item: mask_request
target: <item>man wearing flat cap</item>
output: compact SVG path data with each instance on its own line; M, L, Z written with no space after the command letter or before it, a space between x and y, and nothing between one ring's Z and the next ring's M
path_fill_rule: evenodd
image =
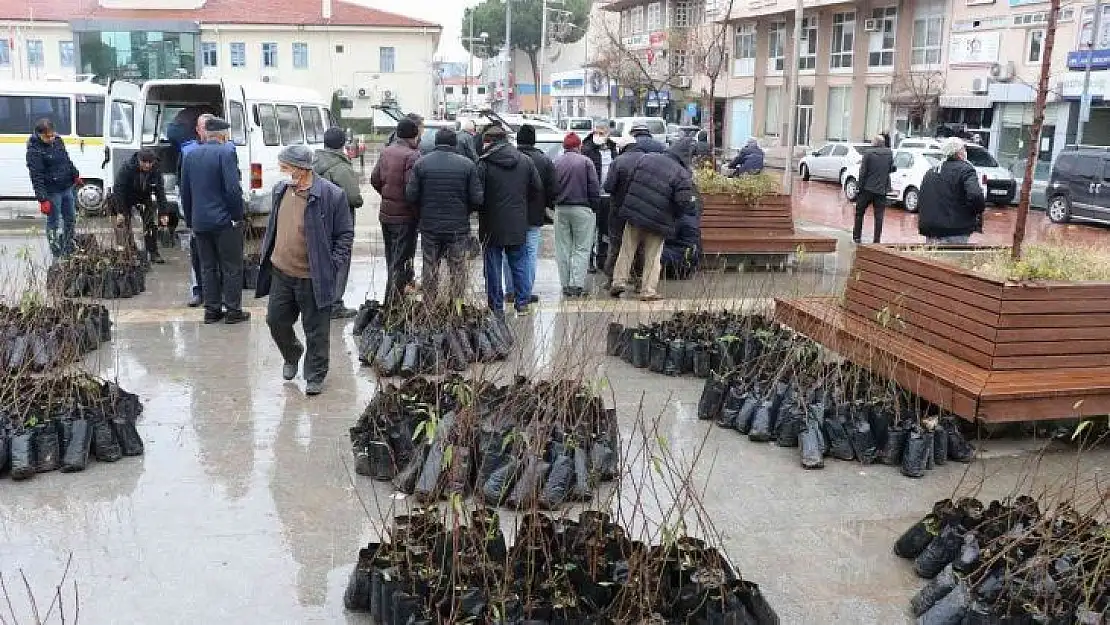
M206 324L217 323L237 324L250 319L250 313L241 309L243 274L243 244L244 202L236 153L224 147L229 139L229 122L217 117L211 117L205 122L206 141L193 149L183 158L180 187L182 208L188 226L195 234L200 261Z
M289 180L275 185L269 223L263 243L257 297L269 295L267 322L273 339L284 359L283 378L291 382L297 375L301 357L304 356L305 393L311 396L320 394L329 369L331 307L343 296L338 287L340 275L349 262L354 233L351 210L345 191L314 173L314 153L309 147L297 145L284 148L278 155L280 169ZM299 342L293 327L299 315L306 343Z

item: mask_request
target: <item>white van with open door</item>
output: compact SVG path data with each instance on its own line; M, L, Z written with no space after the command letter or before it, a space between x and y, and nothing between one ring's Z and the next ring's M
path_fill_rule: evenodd
M152 80L139 85L122 81L110 84L105 114L105 124L108 189L122 165L139 149L152 148L159 156L168 194L176 201L180 153L167 134L168 128L182 111L190 107L213 112L231 123L230 136L236 147L247 212L254 227L264 227L270 211L272 187L280 176L277 157L283 146L304 145L314 149L323 147L324 133L334 122L328 105L320 95L312 90L269 83L239 83L218 79Z

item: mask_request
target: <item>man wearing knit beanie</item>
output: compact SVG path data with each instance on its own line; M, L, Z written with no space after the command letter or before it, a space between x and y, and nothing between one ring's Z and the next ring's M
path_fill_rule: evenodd
M596 235L596 218L594 213L600 194L600 183L592 160L580 152L582 141L576 133L568 133L563 140L564 153L556 159L555 168L558 185L556 204L555 228L556 258L564 297L580 297L586 294L585 283L590 254Z
M387 306L398 301L405 291L414 281L413 265L416 248L418 211L417 206L406 200L405 189L409 174L420 155L417 142L419 131L417 123L407 117L398 122L395 141L383 150L371 176L371 184L381 197L379 215L384 241L388 275L384 302Z
M528 228L525 246L527 269L533 285L537 268L538 251L541 238L541 228L544 224L548 208L553 210L556 191L555 171L553 161L541 150L535 147L536 139L535 128L529 124L523 124L517 131L517 145L520 152L531 158L540 176L543 191L541 195L529 198L528 209ZM506 299L515 298L515 286L506 256L504 272ZM532 303L538 302L538 298L534 294L529 297Z
M324 133L324 148L316 150L313 170L317 175L341 188L346 194L353 225L355 220L355 210L364 204L360 189L358 176L354 171L351 161L343 149L347 140L345 131L338 127L331 127ZM338 301L332 306L332 319L346 319L354 316L357 312L346 307L343 299L349 276L350 262L340 269L336 278L337 282L336 291Z

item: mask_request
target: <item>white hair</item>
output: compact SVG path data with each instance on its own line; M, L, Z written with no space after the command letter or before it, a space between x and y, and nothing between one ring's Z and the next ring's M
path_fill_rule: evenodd
M476 125L473 119L469 118L465 118L461 123L461 129L465 132L472 133L476 132Z
M961 139L957 137L949 137L942 142L941 147L941 152L946 158L950 158L954 156L960 151L965 149L965 142Z

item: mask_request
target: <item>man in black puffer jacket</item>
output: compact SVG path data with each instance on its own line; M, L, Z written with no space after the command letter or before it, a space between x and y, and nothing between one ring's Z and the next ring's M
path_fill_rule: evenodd
M696 200L689 168L693 150L692 142L688 139L678 141L666 154L647 154L640 159L632 170L627 191L621 201L619 216L626 221L620 253L615 265L610 295L617 298L625 291L637 249L643 244L644 272L640 300L655 301L661 299L656 290L660 274L660 260L664 240L675 235L678 217L696 210Z
M961 139L953 137L945 140L941 150L947 158L925 174L920 192L918 221L920 234L926 237L928 244L967 244L972 233L982 231L982 217L985 206L985 198L975 169L966 159L966 149Z
M479 207L483 200L483 190L473 161L457 152L458 135L450 129L440 129L435 136L435 150L418 160L413 168L405 189L406 201L420 208L418 226L423 257L422 286L428 302L438 298L438 282L440 261L447 260L450 276L449 295L453 300L464 296L467 271L467 245L470 233L469 213Z
M539 174L544 193L530 199L528 209L529 227L526 244L528 271L534 285L538 259L538 252L541 236L541 228L545 223L548 209L553 209L558 191L554 163L543 151L535 147L536 137L535 128L529 124L522 124L518 130L516 138L518 150L532 160ZM505 293L515 293L515 285L511 279L511 273L507 272L505 280ZM539 299L533 296L529 299L534 303Z
M484 132L485 146L478 162L478 176L484 192L483 205L479 214L479 236L484 249L484 268L488 305L495 314L504 315L503 265L506 254L512 272L515 289L515 308L518 315L529 315L532 286L527 264L526 242L529 226L528 211L530 201L542 196L543 187L538 171L530 158L519 151L508 142L506 130L495 125Z
M52 255L56 258L67 256L73 252L73 241L76 218L75 203L75 190L83 184L78 170L71 160L62 139L55 130L54 123L50 119L44 118L35 122L34 131L27 141L26 150L26 164L34 192L42 213L47 216L47 238ZM59 234L59 221L62 229Z
M657 153L661 154L666 152L666 148L652 137L646 124L637 124L629 131L634 142L621 149L620 155L612 164L603 182L603 191L610 195L610 206L608 224L609 243L604 271L608 276L612 277L615 264L620 252L625 222L620 215L620 210L631 181L631 173L639 162L646 154Z

